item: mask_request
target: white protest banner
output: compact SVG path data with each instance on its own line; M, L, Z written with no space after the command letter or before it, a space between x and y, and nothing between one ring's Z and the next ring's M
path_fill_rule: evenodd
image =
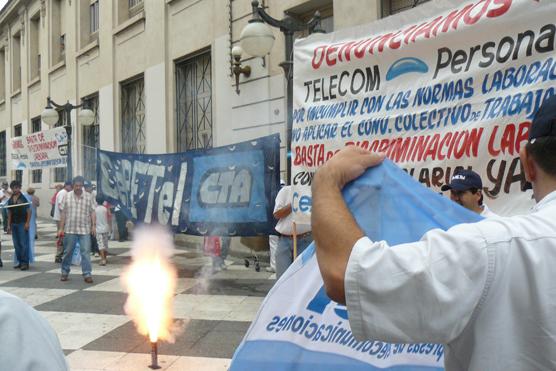
M485 192L496 199L484 198L494 211L502 215L511 215L526 212L531 205L531 194L520 191L525 182L518 156L519 150L526 142L531 121L542 101L554 94L556 76L555 27L556 1L520 0L431 1L409 11L365 25L324 35L317 35L296 42L294 57L294 121L292 135L292 182L294 186L293 209L299 221L309 220L311 208L310 186L314 171L343 146L354 145L384 153L421 183L438 191L442 185L448 183L457 167L471 168L481 175Z
M67 149L68 139L66 130L62 127L58 127L52 129L34 133L25 136L17 137L11 139L11 151L13 166L16 170L33 169L37 169L53 167L65 167L67 162Z
M394 344L376 339L356 339L348 322L349 315L346 306L335 303L326 294L315 254L315 247L312 243L280 278L269 292L232 360L230 371L257 370L289 371L381 370L400 371L439 371L443 370L444 348L441 344L428 343L408 344ZM402 243L418 241L425 232L436 228L447 229L456 224L479 221L481 216L420 185L388 159L379 166L369 170L343 190L344 200L365 234L375 241L387 241L391 246ZM379 319L375 326L381 327Z

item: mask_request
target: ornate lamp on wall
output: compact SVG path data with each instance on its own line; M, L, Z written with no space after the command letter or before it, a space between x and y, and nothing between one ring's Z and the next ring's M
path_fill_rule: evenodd
M68 137L67 160L67 179L73 179L72 162L72 143L71 145L72 134L71 111L77 108L81 108L78 117L79 122L85 125L89 125L93 123L94 119L94 115L93 111L85 107L83 103L79 105L72 105L69 101L65 104L61 105L57 104L48 97L47 100L47 105L41 114L41 120L51 127L59 121L59 114L57 110L53 108L54 107L62 110L66 116L66 124L65 129L67 133Z
M233 58L233 66L232 71L235 76L236 92L239 96L240 91L239 88L239 78L242 73L245 77L249 77L251 73L251 66L241 66L241 58L243 51L239 45L235 45L232 49L231 53Z
M263 57L269 53L273 45L275 38L269 25L280 29L285 37L285 60L280 65L284 71L287 83L286 93L287 107L287 177L288 185L291 181L291 139L293 119L293 49L294 33L307 30L311 33L322 33L320 26L321 17L318 10L308 22L304 23L299 21L288 15L283 20L278 20L270 16L259 4L258 0L252 0L252 18L241 32L240 39L241 45L244 51L248 54L255 57Z

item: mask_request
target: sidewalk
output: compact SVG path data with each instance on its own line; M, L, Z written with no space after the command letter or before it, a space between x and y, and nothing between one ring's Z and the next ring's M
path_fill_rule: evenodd
M39 238L36 244L36 260L29 271L12 270L13 248L10 236L2 235L2 258L5 267L0 269L0 289L20 297L40 312L51 324L57 333L72 370L150 370L150 348L148 339L137 334L133 324L123 311L126 295L121 286L119 276L130 259L130 242L110 241L110 253L107 266L98 266L99 258L92 258L94 284L87 284L82 281L80 267L72 266L69 282L60 282L59 264L54 264L55 248L55 225L49 221L40 220L38 227ZM203 256L197 247L179 248L173 260L178 269L178 280L174 305L175 323L181 330L174 344L159 343L159 363L163 370L224 370L228 368L232 355L252 321L264 297L274 283L273 277L263 269L259 272L244 266L243 258L232 256L226 260L227 270L212 274L210 258Z

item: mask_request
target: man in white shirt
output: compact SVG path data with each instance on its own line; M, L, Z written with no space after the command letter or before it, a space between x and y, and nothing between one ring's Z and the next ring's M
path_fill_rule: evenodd
M293 217L291 204L292 198L292 186L285 186L281 188L276 197L273 216L278 220L275 229L279 234L278 246L275 253L276 275L276 280L284 273L291 264L293 260L293 239L294 229L293 225L294 221ZM301 254L312 241L311 228L310 224L296 224L296 229L297 255Z
M312 223L318 263L329 298L347 305L351 329L357 340L370 339L391 342L432 342L445 344L445 366L447 370L556 370L556 280L553 273L556 262L556 95L544 102L533 120L527 144L521 146L520 155L525 177L531 184L537 205L530 215L487 219L477 223L457 225L447 231L437 229L427 232L420 241L389 247L385 241L371 241L360 229L342 198L341 189L350 181L362 174L366 168L378 165L384 156L353 147L342 150L316 173L313 183Z
M55 203L53 220L55 220L57 224L57 229L60 229L61 210L64 202L65 197L73 188L71 179L64 183L64 188L59 191L56 196ZM55 258L55 263L61 263L63 254L63 245L62 241L64 236L58 236L57 250Z
M471 170L463 169L462 170L456 171L452 178L450 183L442 186L441 189L444 192L450 190L450 196L451 200L470 210L475 212L486 218L489 217L497 217L498 215L491 211L484 202L482 181L478 173Z
M270 235L269 238L269 245L270 261L270 265L266 269L267 272L274 273L276 272L276 252L278 248L279 240L279 236L275 235ZM284 187L286 184L284 180L280 178L280 188Z

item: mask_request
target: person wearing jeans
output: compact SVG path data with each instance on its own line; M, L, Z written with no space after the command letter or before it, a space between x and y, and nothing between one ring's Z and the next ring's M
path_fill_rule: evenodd
M7 232L12 234L12 238L16 255L17 265L14 266L14 269L29 270L29 238L28 231L30 226L31 212L28 201L21 192L21 184L18 180L11 181L10 188L12 189L13 193L8 202L9 209L8 214L8 227Z
M227 269L225 262L225 260L228 255L231 242L231 237L226 236L222 236L220 239L220 255L212 257L212 267L214 272L216 272Z
M59 235L64 233L64 252L62 260L61 275L60 281L67 281L70 271L73 252L79 242L80 249L82 274L86 283L93 283L90 258L91 236L96 234L96 217L95 210L96 204L91 194L83 191L84 177L78 176L73 179L73 190L66 195L61 210L61 214Z
M64 250L64 254L62 260L62 277L66 276L66 279L71 269L72 256L75 248L79 248L81 257L81 265L83 277L86 279L87 277L91 278L92 274L92 267L90 259L91 238L91 234L81 234L65 233L63 238Z

